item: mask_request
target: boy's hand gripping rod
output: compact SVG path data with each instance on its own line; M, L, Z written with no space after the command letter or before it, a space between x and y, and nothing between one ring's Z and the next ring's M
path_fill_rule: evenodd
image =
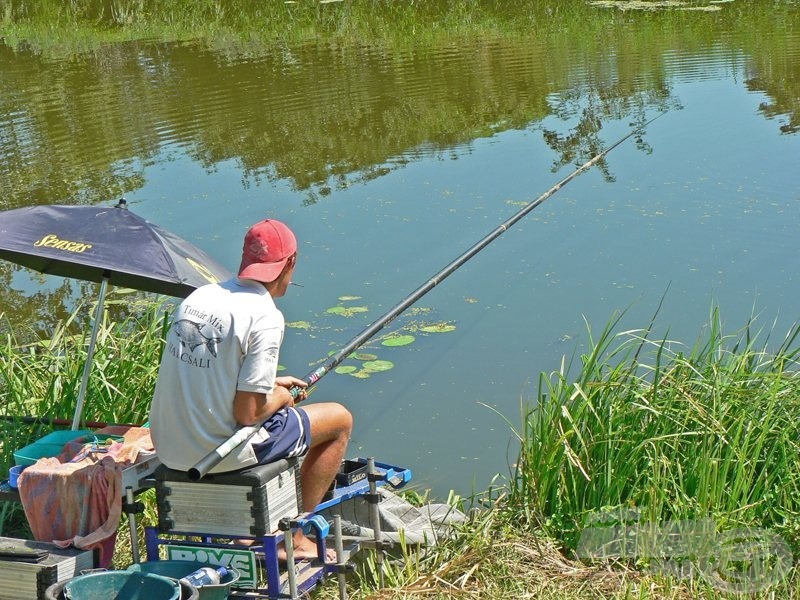
M602 151L568 175L496 228L410 294L403 300L355 337L337 353L331 357L321 366L307 374L303 379L309 386L313 385L403 312L489 244L568 183L603 159L608 153L631 137L642 132L645 127L666 113L662 112L638 127ZM188 473L190 479L196 481L203 477L237 447L254 436L260 427L247 426L240 429L214 450L201 459ZM295 387L290 390L295 398L299 393L301 387Z

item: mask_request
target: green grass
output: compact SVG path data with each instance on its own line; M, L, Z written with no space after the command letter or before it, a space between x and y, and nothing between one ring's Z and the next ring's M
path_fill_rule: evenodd
M708 334L686 353L680 344L648 340L643 330L613 334L613 324L603 330L589 353L581 357L580 375L572 382L566 378L567 367L541 378L540 404L526 411L519 437L522 449L510 501L524 520L544 519L542 525L572 549L585 520L600 511L636 509L648 520L713 518L721 527L752 526L774 529L796 546L800 503L800 383L797 368L796 328L770 353L766 338L760 344L751 324L735 335L723 335L717 310L712 312Z
M713 36L713 28L697 24L696 12L661 6L661 10L620 10L616 7L600 8L588 0L522 0L512 3L501 0L347 0L328 2L313 0L227 3L221 0L173 0L169 3L149 0L43 0L0 0L0 27L6 44L48 54L69 51L88 51L109 43L134 40L173 41L203 39L219 47L238 47L245 52L249 46L317 43L323 40L339 44L386 44L397 47L422 47L478 36L522 37L564 35L574 42L577 36L612 41L619 27L635 19L643 27L650 27L657 18L675 28L692 27L693 38L699 40ZM789 27L796 8L790 0L756 2L744 0L722 5L711 0L692 2L694 8L712 8L707 18L729 17L739 20L743 27L755 32L766 26L772 28ZM619 2L623 6L642 8L648 4L658 7L659 2Z

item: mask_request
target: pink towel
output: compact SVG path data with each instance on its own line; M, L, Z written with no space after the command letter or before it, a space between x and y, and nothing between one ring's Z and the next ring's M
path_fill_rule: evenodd
M97 434L124 435L124 441L107 444L82 443L82 439L66 444L59 457L40 459L21 473L18 482L19 491L25 513L35 540L55 543L61 547L74 546L81 549L99 549L98 567L106 568L111 566L115 541L122 510L122 471L148 455L142 451L153 451L148 428L113 426L96 431Z

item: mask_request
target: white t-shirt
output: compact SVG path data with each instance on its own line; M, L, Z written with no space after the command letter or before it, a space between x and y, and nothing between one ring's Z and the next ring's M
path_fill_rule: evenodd
M169 468L186 471L225 441L239 428L233 416L233 401L237 390L268 394L272 392L277 371L279 352L284 332L284 319L264 285L255 281L235 278L224 282L203 286L188 296L176 310L167 337L150 412L151 437L160 460ZM249 443L266 440L267 436L263 430L254 438L238 447L211 471L218 472L234 470L257 463Z

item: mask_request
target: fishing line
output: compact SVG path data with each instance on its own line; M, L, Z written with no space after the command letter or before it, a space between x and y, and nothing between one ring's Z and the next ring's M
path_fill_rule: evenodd
M429 279L350 341L338 352L332 356L323 364L306 375L303 379L309 387L314 385L326 374L332 370L353 352L393 321L399 315L493 241L575 178L602 160L607 154L633 136L642 133L645 127L667 113L664 111L640 125L587 161L509 218ZM260 427L242 427L226 441L204 457L188 471L189 478L197 482L238 446L252 437ZM302 388L295 386L290 390L296 398Z

